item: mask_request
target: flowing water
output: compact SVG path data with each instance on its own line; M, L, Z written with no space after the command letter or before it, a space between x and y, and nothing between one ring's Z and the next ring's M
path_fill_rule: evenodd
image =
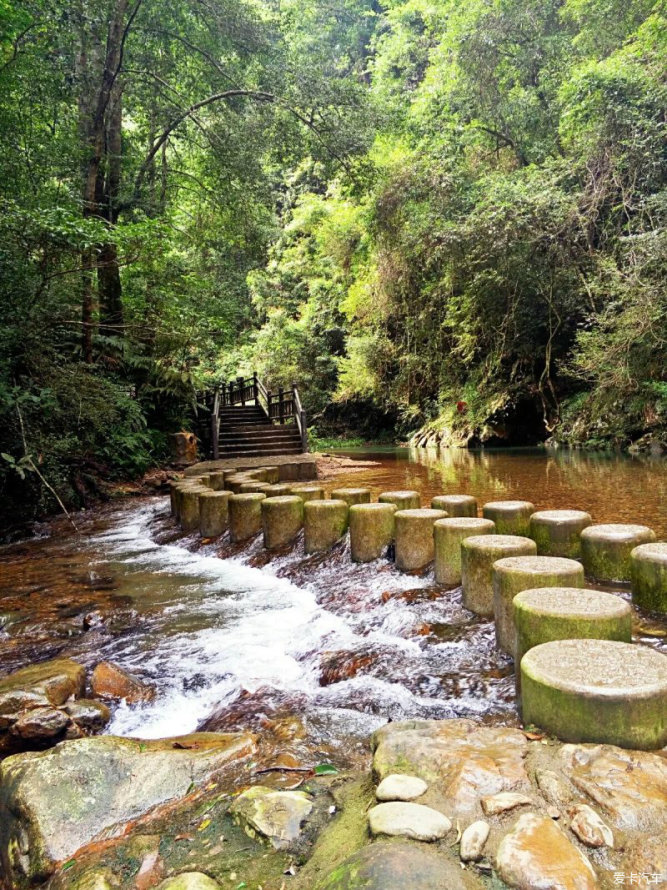
M462 608L461 591L433 587L432 577L403 575L385 560L359 567L351 563L346 541L324 556L304 557L302 542L269 559L258 539L242 549L222 540L202 546L196 535L183 537L173 525L166 497L128 500L80 515L78 536L61 520L49 524L40 538L0 549L0 674L58 654L71 656L92 668L99 660L112 660L154 684L158 694L150 704L117 707L108 732L145 737L181 734L199 728L228 729L245 726L262 729L291 726L312 752L345 760L369 733L388 719L476 716L490 722L516 723L512 662L495 650L493 625ZM346 484L371 487L375 495L387 489L415 488L425 504L438 492L467 492L483 501L522 497L541 507L574 507L589 510L597 521L637 521L653 526L661 539L667 539L667 465L663 461L535 452L424 452L357 450L349 455L374 462L324 482L328 491ZM634 631L637 641L665 649L665 623L637 614Z

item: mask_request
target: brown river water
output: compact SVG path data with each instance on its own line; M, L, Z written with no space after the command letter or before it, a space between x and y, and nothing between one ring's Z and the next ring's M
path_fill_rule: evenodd
M370 732L388 720L471 716L495 723L516 724L512 662L495 650L493 625L462 608L460 591L434 587L432 577L400 574L387 560L359 567L351 563L345 541L324 556L304 557L302 542L268 560L258 539L241 549L224 540L203 546L196 535L182 536L170 518L167 497L126 499L77 515L78 534L62 519L44 525L38 538L0 548L0 675L62 653L92 667L100 660L110 659L153 683L157 691L154 702L116 708L108 732L152 738L203 729L249 727L300 738L310 754L348 763ZM383 490L415 488L425 504L437 493L471 493L481 501L519 498L533 501L538 508L585 508L598 522L637 522L651 526L662 540L667 540L667 461L565 452L520 451L444 452L368 449L340 453L375 463L325 481L327 492L342 485L369 486L376 497ZM635 641L667 651L667 626L659 618L635 613ZM617 587L616 594L629 598L628 591Z

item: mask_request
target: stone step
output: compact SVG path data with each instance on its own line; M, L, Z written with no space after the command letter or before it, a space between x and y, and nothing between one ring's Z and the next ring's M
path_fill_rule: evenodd
M219 449L221 457L229 458L234 457L250 457L273 456L288 454L301 454L301 446L291 445L285 446L275 446L256 448L243 449L233 448L228 449L224 448Z

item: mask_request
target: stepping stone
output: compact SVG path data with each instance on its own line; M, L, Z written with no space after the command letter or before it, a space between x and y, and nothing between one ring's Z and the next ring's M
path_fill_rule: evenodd
M242 484L239 489L239 493L262 493L267 494L267 492L271 487L269 483L260 481L250 481Z
M353 505L349 511L349 520L351 555L353 561L363 563L372 561L384 555L389 545L394 538L396 504L391 503L370 503Z
M530 519L530 526L529 535L536 542L539 555L544 555L576 559L581 556L581 548L580 537L582 530L592 524L592 518L589 513L577 510L546 510L533 513Z
M622 524L603 524L601 525L592 525L582 531L581 538L583 564L587 576L603 582L629 582L631 578L631 554L633 549L639 545L655 542L656 536L652 529L642 525Z
M261 512L264 547L270 550L284 546L294 541L302 528L304 515L304 502L300 496L296 495L283 496L266 498L261 502Z
M524 723L533 724L565 741L604 743L643 750L659 749L667 743L667 656L648 647L609 640L586 639L554 641L535 646L524 655L521 666L522 711Z
M583 569L580 563L574 560L556 557L536 556L522 556L501 559L494 563L492 569L496 642L500 649L515 658L517 641L513 610L513 600L518 593L527 589L558 586L583 587L584 581Z
M211 490L199 494L199 527L201 536L207 538L218 537L227 529L229 511L228 502L232 492L224 490Z
M433 527L436 520L446 518L447 514L443 510L423 509L400 509L394 514L395 526L395 560L397 568L403 571L417 571L429 565L434 560L434 534Z
M231 495L228 502L230 539L237 544L246 541L258 534L262 528L262 511L261 507L262 501L266 499L266 495L261 493L246 493Z
M364 488L341 488L332 491L330 497L335 500L343 500L350 506L362 503L370 503L371 497L370 489Z
M492 571L494 562L512 556L530 556L536 554L536 544L532 539L513 535L488 534L468 537L461 542L461 569L463 592L463 605L476 614L488 617L494 615L493 578Z
M631 643L632 631L632 610L629 604L619 596L591 589L562 587L523 590L513 599L514 622L517 635L516 660L519 664L524 654L536 645L557 640L586 638L607 639Z
M442 838L450 831L452 824L450 820L440 812L429 807L413 803L399 802L388 802L378 804L369 811L368 816L371 834L378 835L400 836L426 842L431 842Z
M476 518L478 513L478 506L477 499L468 495L452 494L454 495L440 495L432 499L431 508L443 510L451 517L465 517Z
M554 823L552 819L529 813L521 816L513 828L501 841L496 856L496 870L499 876L508 886L524 890L592 890L598 886L595 872L587 859Z
M308 554L330 550L333 545L345 535L348 527L348 519L349 507L346 501L335 499L327 500L321 499L307 501L304 505L304 551Z
M490 832L490 825L486 822L482 820L478 820L467 827L463 832L461 836L460 847L460 859L465 862L472 861L479 861L483 855L483 850Z
M632 597L634 604L645 610L667 613L667 543L658 542L642 544L634 548L631 553L631 571Z
M200 484L188 484L180 487L177 491L177 516L183 531L188 532L198 530L199 526L200 513L199 498L200 494L208 492L210 489Z
M378 498L378 503L386 503L395 504L398 510L417 509L421 507L419 492L411 490L403 490L401 491L393 491L381 493Z
M529 536L530 516L536 511L532 502L518 501L505 501L489 502L483 505L482 510L483 517L494 521L497 534L504 535Z
M304 502L312 500L323 500L325 496L324 490L321 486L309 484L310 485L292 485L290 489L290 494L299 496Z
M468 537L491 534L495 531L495 525L491 520L467 517L442 518L436 521L433 528L435 552L435 561L434 572L436 583L450 586L457 586L461 584L461 542Z
M429 787L425 781L418 777L400 774L392 774L387 776L381 781L376 790L376 798L380 801L411 801L423 795Z

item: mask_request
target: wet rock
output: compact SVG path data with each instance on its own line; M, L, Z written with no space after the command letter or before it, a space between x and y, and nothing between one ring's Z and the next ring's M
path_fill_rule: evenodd
M82 697L85 689L85 668L73 660L63 658L48 661L24 668L0 679L0 729L6 729L14 723L22 711L39 706L59 706L72 697Z
M502 792L495 795L483 798L481 804L484 813L489 816L498 815L521 806L532 805L533 801L525 795L519 793L509 792Z
M70 716L79 727L88 732L97 732L102 730L110 720L111 714L110 710L104 703L90 699L79 699L79 700L67 703L63 706L63 710Z
M613 834L611 830L595 811L587 805L583 804L573 808L568 812L571 818L570 827L582 843L590 847L614 846Z
M535 777L538 787L548 803L557 806L566 806L572 799L572 792L565 781L556 773L551 770L536 770Z
M451 828L452 823L446 816L430 807L412 803L394 801L379 804L372 808L368 814L370 831L374 835L402 836L421 841L429 842L437 840L445 836Z
M627 875L638 874L644 876L651 876L658 875L663 876L662 881L667 873L667 844L665 844L664 834L656 836L655 835L648 837L642 834L641 836L633 839L625 848L623 862L624 871ZM654 877L652 882L657 883Z
M462 834L460 844L460 859L465 862L472 861L478 861L482 858L483 850L489 835L490 827L488 823L482 820L478 820L467 827Z
M373 768L380 779L393 773L406 772L422 778L442 795L454 813L464 813L476 808L480 798L504 791L530 789L524 763L529 743L520 731L508 728L480 726L467 719L452 719L444 721L415 721L391 723L378 730L371 739L374 752Z
M168 878L158 885L157 890L220 890L220 885L214 880L204 873L195 871L191 872L185 872L175 876Z
M17 754L0 763L0 864L12 887L17 890L45 880L54 870L57 863L69 858L81 847L99 836L112 837L123 833L125 825L158 805L185 795L192 786L205 782L211 774L256 751L254 736L242 734L197 734L169 739L140 741L109 736L101 736L64 742L45 752Z
M587 859L568 839L551 819L529 813L521 816L510 833L503 838L498 848L496 859L496 869L501 879L511 887L528 890L591 890L597 886L596 875Z
M667 825L667 761L659 755L638 751L630 751L607 745L565 745L559 756L565 773L577 789L584 793L601 808L616 828L640 830L647 835L663 835Z
M102 698L117 700L123 699L130 703L143 702L153 700L156 691L137 677L110 662L100 662L93 671L91 679L91 687L94 694Z
M71 720L69 716L61 710L49 707L38 707L21 713L11 728L11 733L25 740L52 740L63 736Z
M295 791L277 791L264 786L253 786L238 796L230 808L230 812L244 821L251 836L256 832L268 838L275 849L285 849L300 836L302 823L311 812L313 806L311 798L305 792Z
M362 650L349 652L336 650L323 652L320 657L320 685L326 686L355 677L362 670L366 670L374 665L380 657L379 652Z
M381 781L376 790L376 798L380 801L411 801L421 796L428 790L428 784L418 777L400 774L393 774L386 777Z
M118 883L109 869L103 868L94 868L85 871L71 882L68 886L69 890L112 890Z
M316 890L413 890L464 890L482 886L472 876L462 871L459 864L454 862L440 852L406 842L379 842L363 848L352 855L336 868L322 881L316 885Z

